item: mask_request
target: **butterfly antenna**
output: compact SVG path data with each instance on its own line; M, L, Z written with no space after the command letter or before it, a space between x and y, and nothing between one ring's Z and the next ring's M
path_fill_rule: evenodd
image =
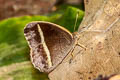
M79 13L79 11L77 11L75 22L74 29L73 33L74 32L75 32L78 19Z

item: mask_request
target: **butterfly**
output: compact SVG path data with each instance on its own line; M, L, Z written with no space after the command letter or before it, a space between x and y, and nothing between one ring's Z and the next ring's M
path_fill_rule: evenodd
M74 36L74 34L73 34L63 27L59 25L49 22L43 21L34 21L36 22L32 22L26 25L26 27L24 29L24 34L30 48L30 56L32 63L34 66L36 68L41 72L49 73L55 69L64 59L70 52L74 48L73 45L77 43L74 42L76 42L76 38ZM79 12L78 10L78 14L77 12L74 28L74 32L76 30L76 26ZM83 48L86 49L83 45L79 44L76 44Z
M30 56L32 63L34 66L36 68L41 72L49 73L50 72L56 68L64 59L67 55L71 49L74 42L74 39L72 33L71 33L66 29L56 24L44 21L38 21L36 22L32 22L26 25L26 27L24 29L24 34L30 48Z

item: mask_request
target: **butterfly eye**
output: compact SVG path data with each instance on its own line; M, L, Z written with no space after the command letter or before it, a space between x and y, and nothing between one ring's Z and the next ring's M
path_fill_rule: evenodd
M31 60L35 68L36 68L41 71L39 72L44 72L48 73L55 69L63 60L69 52L71 49L74 42L72 34L67 30L64 28L60 26L49 22L45 22L41 21L42 22L34 22L30 23L26 26L24 30L24 34L30 48L30 50Z

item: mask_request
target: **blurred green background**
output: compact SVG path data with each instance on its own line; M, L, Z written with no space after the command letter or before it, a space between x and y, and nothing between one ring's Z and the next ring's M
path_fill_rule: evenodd
M3 20L0 21L0 80L48 80L48 78L46 74L41 73L33 67L30 61L29 54L29 48L27 43L24 37L24 35L23 31L26 24L32 21L47 21L55 23L60 25L64 27L70 31L72 32L74 31L74 27L76 18L76 15L79 14L78 18L76 19L78 20L77 23L76 30L78 29L79 25L81 22L83 18L84 14L83 7L83 3L79 4L81 5L62 4L61 3L58 7L57 5L57 10L54 11L44 15L33 15L29 16L29 15L18 17L13 17L7 18Z

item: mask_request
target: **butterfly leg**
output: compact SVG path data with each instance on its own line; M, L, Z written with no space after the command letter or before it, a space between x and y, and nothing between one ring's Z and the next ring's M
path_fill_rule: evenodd
M74 50L75 49L72 50L70 56L71 54L71 59L69 60L69 64L71 64L74 57L74 52L73 54ZM75 47L74 46L74 48L75 48Z
M88 49L83 45L78 43L75 45L79 46L85 50ZM74 56L74 52L73 54L74 51L74 49L71 53L72 59Z
M85 46L79 43L75 44L77 45L84 49L85 51L87 48Z

